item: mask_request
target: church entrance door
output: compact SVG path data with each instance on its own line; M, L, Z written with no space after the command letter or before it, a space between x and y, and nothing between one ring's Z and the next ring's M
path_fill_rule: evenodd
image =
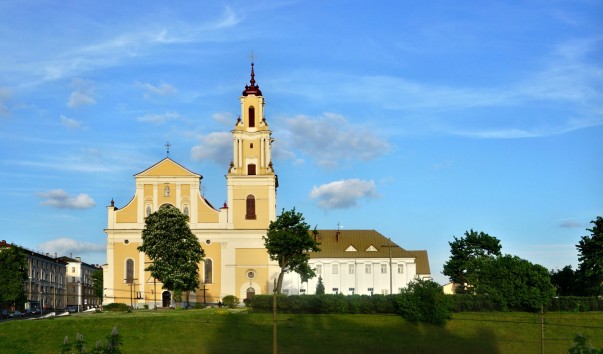
M164 291L162 294L162 306L165 307L170 307L171 303L171 293L168 291Z

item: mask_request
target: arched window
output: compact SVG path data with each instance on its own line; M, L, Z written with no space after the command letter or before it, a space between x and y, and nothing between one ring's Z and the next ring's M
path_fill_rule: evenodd
M250 106L248 110L249 127L255 127L255 110L253 106Z
M248 164L248 175L256 175L256 165L254 164Z
M256 219L255 208L255 197L252 195L248 195L246 199L246 213L245 218L248 219L254 220Z
M246 298L250 300L251 299L255 296L255 289L253 287L249 287L246 292Z
M128 259L126 262L126 283L131 284L133 283L134 279L134 262L132 259Z
M213 266L212 262L213 263L211 259L205 259L204 264L204 276L205 278L204 283L212 283L213 281L213 270L212 272Z

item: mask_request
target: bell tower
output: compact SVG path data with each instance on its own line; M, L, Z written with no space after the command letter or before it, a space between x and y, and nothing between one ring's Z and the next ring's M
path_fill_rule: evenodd
M229 224L235 229L267 229L270 222L276 218L276 189L278 185L278 180L273 168L271 154L271 145L273 141L264 113L264 98L260 89L255 80L254 64L252 59L250 83L245 87L240 98L241 108L241 113L232 131L233 139L233 156L227 176L228 200L228 216Z

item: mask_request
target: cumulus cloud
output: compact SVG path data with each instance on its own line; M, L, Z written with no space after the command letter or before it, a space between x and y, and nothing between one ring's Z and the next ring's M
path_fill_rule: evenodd
M136 118L140 122L156 124L161 124L166 122L172 120L180 119L181 116L176 112L165 112L167 113L159 114L150 114Z
M42 243L38 247L39 250L44 253L56 254L59 256L66 256L73 254L74 257L80 254L95 252L104 252L106 248L105 244L98 244L80 241L65 237L59 238Z
M91 105L96 103L95 96L95 90L93 86L93 82L88 80L78 79L74 79L71 84L74 89L69 98L67 105L71 108L75 108L86 105Z
M375 198L379 197L373 180L347 179L332 182L318 186L314 186L310 194L310 198L317 200L317 204L324 209L345 209L357 206L360 198Z
M192 147L191 150L191 158L197 161L206 160L210 160L222 165L227 161L232 160L232 134L228 132L213 132L202 138L200 144Z
M63 115L60 116L61 120L61 124L69 128L74 129L78 129L83 127L80 121L79 121L75 119L69 118Z
M143 83L137 82L137 86L141 88L145 91L144 97L148 99L154 96L172 96L177 94L178 90L171 85L166 83L162 83L158 85L154 85L149 83Z
M390 145L385 137L379 136L369 127L350 124L342 115L331 113L324 113L322 117L312 118L305 116L299 116L287 119L288 132L292 146L315 158L318 165L325 167L336 167L341 160L371 160L390 151Z
M71 196L65 191L61 189L55 189L50 191L42 192L38 193L38 196L43 199L44 199L41 203L41 205L45 205L63 209L84 209L93 207L95 204L94 200L87 194L80 194L76 196Z

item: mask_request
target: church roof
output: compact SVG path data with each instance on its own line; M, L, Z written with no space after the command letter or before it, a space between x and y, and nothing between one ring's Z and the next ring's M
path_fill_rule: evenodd
M194 176L202 178L202 176L189 170L183 166L168 157L167 157L152 166L134 176Z
M391 258L416 258L417 274L430 274L430 270L427 251L423 250L407 250L403 248L391 241L385 236L374 230L318 230L317 240L320 244L321 252L311 252L310 257L314 259L323 258L389 258L391 249Z

